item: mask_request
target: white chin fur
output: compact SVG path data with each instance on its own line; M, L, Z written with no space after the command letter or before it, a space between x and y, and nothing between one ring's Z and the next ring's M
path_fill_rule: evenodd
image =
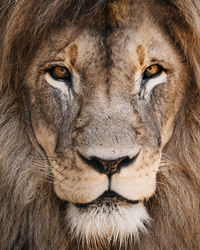
M108 244L112 239L112 242L119 242L120 245L124 244L128 241L134 240L138 240L139 236L139 231L146 232L146 229L144 223L147 223L150 219L143 204L139 203L134 205L128 204L123 206L115 203L113 206L106 206L106 204L101 206L95 205L85 208L79 208L72 204L70 204L67 213L68 228L73 238L78 239L84 244L91 245L95 245L99 243L107 242Z

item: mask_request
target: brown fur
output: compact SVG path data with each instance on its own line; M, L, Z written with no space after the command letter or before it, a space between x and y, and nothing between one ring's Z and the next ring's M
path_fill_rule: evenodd
M42 40L46 39L48 34L52 32L60 26L64 18L79 24L81 28L95 16L107 2L103 0L91 1L60 1L54 0L26 1L0 0L0 56L1 60L0 69L0 189L0 249L77 249L77 243L71 241L64 227L64 216L63 211L66 204L60 201L55 194L51 183L46 181L47 173L38 173L35 163L44 156L43 151L35 141L29 121L29 114L24 112L24 102L22 92L26 93L25 85L23 81L31 60ZM199 1L181 0L164 1L156 0L157 8L152 10L155 16L163 17L162 28L168 31L176 46L182 52L192 76L182 107L177 117L175 128L171 140L164 149L163 160L163 167L157 175L157 192L147 203L148 210L153 220L151 224L147 226L149 235L141 235L140 241L126 248L131 249L199 249L200 227L200 203L199 199L200 187L200 76L200 6ZM113 15L115 20L121 20L117 8L113 6L109 24L113 25ZM154 0L150 5L154 5Z

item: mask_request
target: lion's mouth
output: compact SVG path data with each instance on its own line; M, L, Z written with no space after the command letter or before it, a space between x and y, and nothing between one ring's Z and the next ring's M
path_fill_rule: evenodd
M91 207L92 205L97 206L97 205L100 206L105 205L109 207L109 206L113 206L113 204L117 203L132 204L138 204L139 202L139 200L129 200L112 191L105 191L103 194L96 199L88 203L83 203L85 204L80 203L76 203L75 206L79 208L86 208L90 206Z

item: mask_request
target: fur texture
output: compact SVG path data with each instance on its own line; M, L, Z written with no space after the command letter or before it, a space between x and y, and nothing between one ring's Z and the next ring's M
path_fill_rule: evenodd
M0 56L1 60L0 67L0 205L0 249L77 249L79 243L66 228L66 214L67 202L60 200L56 195L51 182L51 174L50 167L40 169L41 160L48 167L48 161L43 150L38 144L34 136L33 129L30 123L30 115L25 106L24 96L27 91L25 77L36 53L41 43L62 26L63 18L79 27L74 33L75 38L88 23L95 22L102 26L101 14L107 10L105 0L88 1L64 0L60 1L54 0L26 1L0 0ZM145 226L148 234L140 232L139 241L130 241L120 247L124 249L199 249L200 227L200 201L199 197L200 189L200 64L200 6L199 1L182 0L172 0L166 1L157 0L153 1L147 1L155 17L162 19L161 29L169 34L178 51L182 54L190 74L189 85L177 117L172 137L164 149L160 169L157 174L157 186L155 194L145 204L152 221ZM115 249L119 248L118 242L111 242L98 243L94 248ZM89 242L85 245L80 244L80 248L89 249ZM74 221L75 211L68 210ZM110 23L114 22L111 17ZM66 41L66 45L71 41Z

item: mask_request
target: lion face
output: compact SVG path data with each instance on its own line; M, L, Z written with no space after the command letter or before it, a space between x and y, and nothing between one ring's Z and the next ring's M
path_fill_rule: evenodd
M140 17L140 26L135 25L136 12L134 17L128 15L123 22L115 26L93 28L88 26L66 46L62 46L70 37L75 28L67 24L58 32L52 35L47 42L42 44L27 74L26 81L29 94L29 108L35 137L37 142L44 151L48 159L53 175L55 193L60 199L68 201L66 215L70 229L73 233L86 238L108 237L123 238L137 234L138 229L144 230L143 222L149 219L142 201L150 198L156 190L156 175L160 165L162 151L172 134L176 117L183 99L188 81L187 72L178 51L172 44L169 37L149 15L145 14L141 17L141 10L137 10Z

